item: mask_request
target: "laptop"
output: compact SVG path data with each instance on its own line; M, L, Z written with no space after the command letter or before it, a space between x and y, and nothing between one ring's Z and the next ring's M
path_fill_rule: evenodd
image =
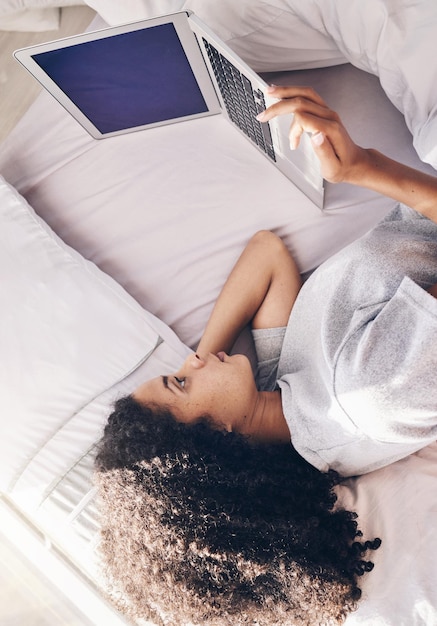
M290 150L288 135L292 115L282 116L267 123L259 123L255 116L275 101L266 91L267 83L257 74L192 13L180 12L169 15L86 33L18 50L13 55L95 139L99 139L212 115L223 115L269 162L283 173L319 207L323 209L324 189L319 162L312 149L309 136L304 133L298 150Z

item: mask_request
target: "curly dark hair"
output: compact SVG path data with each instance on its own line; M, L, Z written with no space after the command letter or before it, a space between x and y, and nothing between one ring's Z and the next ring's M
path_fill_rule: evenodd
M105 428L95 463L102 526L100 547L110 590L119 607L132 616L153 619L156 623L176 625L190 624L214 626L249 624L308 626L339 624L356 606L361 594L356 578L373 568L373 564L363 559L367 551L379 547L380 540L361 542L355 512L334 509L336 498L333 487L341 481L336 472L321 473L299 456L290 444L257 444L240 435L211 428L206 417L191 425L180 423L163 407L140 405L131 395L118 400Z

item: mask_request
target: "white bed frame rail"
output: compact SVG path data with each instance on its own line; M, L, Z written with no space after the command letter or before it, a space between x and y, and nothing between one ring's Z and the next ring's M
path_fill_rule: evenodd
M128 626L129 622L108 603L94 584L77 568L70 562L45 534L41 532L28 520L23 516L5 496L0 496L0 531L25 560L44 576L48 583L52 585L78 609L86 618L86 622L100 626ZM144 626L154 626L149 622L144 622Z

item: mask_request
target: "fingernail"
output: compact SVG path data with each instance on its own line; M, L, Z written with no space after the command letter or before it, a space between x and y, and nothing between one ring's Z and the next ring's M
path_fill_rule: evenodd
M318 146L322 145L324 141L324 137L323 133L319 132L316 133L311 136L311 138L312 142L317 146Z
M273 92L277 87L278 86L274 84L270 84L266 89L267 92Z
M261 122L265 119L266 116L265 111L260 113L256 116L256 119Z

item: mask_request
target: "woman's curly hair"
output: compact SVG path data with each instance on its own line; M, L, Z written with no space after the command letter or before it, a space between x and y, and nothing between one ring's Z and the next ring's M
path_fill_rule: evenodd
M272 626L328 625L341 623L349 612L355 609L361 594L356 578L373 568L373 564L363 559L367 550L377 548L380 541L360 543L355 513L333 509L336 499L333 488L341 480L335 472L321 473L301 458L289 444L274 445L256 444L241 435L212 429L206 418L191 425L180 423L163 407L143 406L129 396L118 400L105 428L99 447L95 465L102 525L100 550L105 564L108 585L119 606L131 616L152 619L157 623L175 625L230 626L268 624Z

